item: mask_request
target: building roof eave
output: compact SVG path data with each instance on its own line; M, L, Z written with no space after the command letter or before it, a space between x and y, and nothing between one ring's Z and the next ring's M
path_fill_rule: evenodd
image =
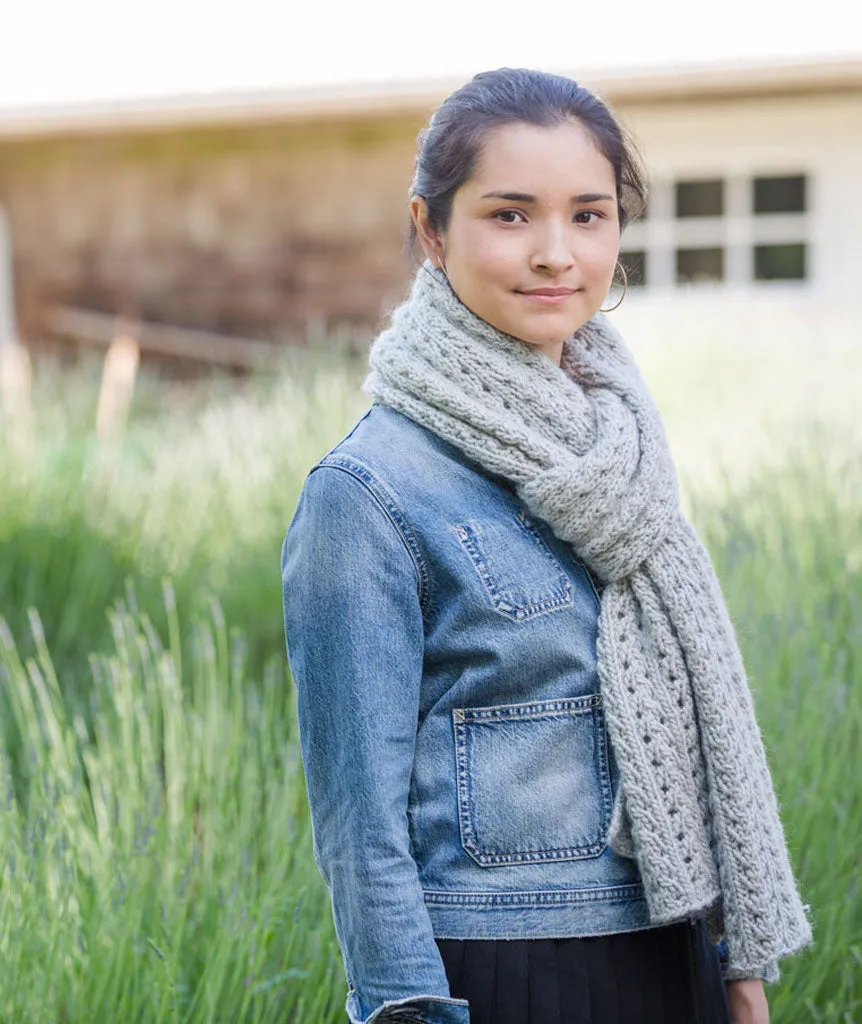
M466 80L462 77L400 81L396 80L245 92L191 94L152 98L0 110L0 142L52 136L121 134L218 126L231 127L272 122L296 122L375 117L424 116ZM814 60L789 60L767 63L714 63L585 72L580 79L615 105L624 105L850 91L862 91L862 55ZM570 69L553 69L570 76L576 73Z

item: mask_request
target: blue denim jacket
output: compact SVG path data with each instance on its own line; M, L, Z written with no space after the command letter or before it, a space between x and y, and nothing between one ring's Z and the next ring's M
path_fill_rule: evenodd
M597 683L595 643L601 584L542 520L531 517L505 479L490 475L452 445L385 404L375 403L341 441L311 468L303 487L282 551L285 632L290 666L297 691L300 741L311 815L315 861L331 893L334 923L346 970L348 1016L352 1024L392 1021L469 1024L468 1001L452 998L435 938L521 938L589 936L651 927L636 862L616 855L606 841L619 775Z

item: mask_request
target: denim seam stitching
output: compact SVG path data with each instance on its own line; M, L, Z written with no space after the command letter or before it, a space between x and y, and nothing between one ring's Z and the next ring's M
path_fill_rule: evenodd
M523 621L554 610L571 605L573 600L573 587L564 570L539 533L520 515L514 518L518 524L536 544L540 552L555 570L560 585L548 596L535 600L522 609L505 600L487 566L487 562L477 541L478 533L470 522L455 524L452 528L468 555L476 571L489 594L495 610L514 621Z
M601 597L595 584L592 573L586 565L584 565L584 571L596 601L597 608L601 609Z
M314 466L312 471L325 467L339 469L348 473L362 483L391 521L415 565L419 579L419 598L422 609L426 612L430 594L429 573L419 545L412 532L406 518L388 490L365 466L346 456L327 455Z
M605 735L604 713L600 694L593 694L576 698L562 698L483 708L453 708L451 713L456 747L456 770L458 795L459 829L463 848L479 865L488 866L583 859L600 855L607 846L606 837L612 811L610 772ZM514 718L529 720L543 717L581 714L591 714L596 742L595 768L601 803L600 839L575 846L516 851L503 853L480 848L475 832L472 810L472 791L468 749L468 724L488 720Z
M519 513L519 519L525 529L531 533L558 569L562 567L539 530L534 520L523 512ZM574 559L583 570L587 578L596 601L597 607L601 607L601 598L590 570L579 555L574 550L571 545L568 545Z
M615 902L623 900L645 899L642 883L631 883L622 885L602 887L598 889L562 890L527 890L520 892L497 892L493 893L471 892L455 892L443 890L423 890L423 900L428 905L479 906L533 906Z

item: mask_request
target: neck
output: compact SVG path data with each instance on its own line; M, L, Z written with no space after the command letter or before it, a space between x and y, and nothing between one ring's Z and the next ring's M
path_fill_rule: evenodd
M542 353L550 359L555 365L559 366L561 361L561 357L563 349L563 342L546 342L548 343L538 344L532 346L538 351Z

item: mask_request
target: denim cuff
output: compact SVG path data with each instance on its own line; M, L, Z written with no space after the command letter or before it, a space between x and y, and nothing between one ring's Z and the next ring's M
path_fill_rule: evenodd
M355 992L351 991L348 996L346 1008L350 1024L470 1024L469 1003L466 999L459 999L434 995L419 995L393 1000L386 1000L364 1019L355 1014Z
M730 963L726 941L723 937L716 945L721 967L722 977L725 982L739 980L757 979L767 983L772 983L778 981L780 976L777 961L771 961L756 968L742 969Z

